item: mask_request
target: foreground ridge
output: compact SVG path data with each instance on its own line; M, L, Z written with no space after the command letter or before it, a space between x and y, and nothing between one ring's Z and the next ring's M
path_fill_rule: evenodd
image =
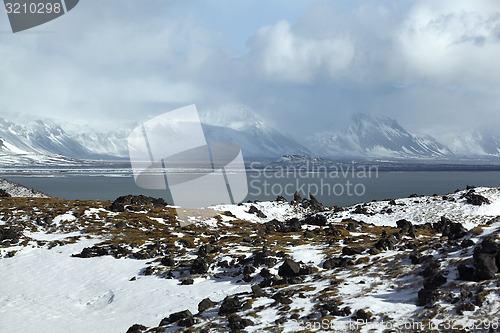
M208 332L291 332L302 331L369 332L397 328L401 331L451 331L458 329L475 332L497 330L500 311L500 188L469 188L444 196L417 196L373 202L347 207L324 207L313 198L303 199L297 196L291 202L281 197L272 202L250 202L237 205L217 205L198 211L191 225L182 226L176 217L176 209L161 200L142 196L125 196L114 201L67 200L48 198L0 198L0 331L103 332L172 332L177 331Z

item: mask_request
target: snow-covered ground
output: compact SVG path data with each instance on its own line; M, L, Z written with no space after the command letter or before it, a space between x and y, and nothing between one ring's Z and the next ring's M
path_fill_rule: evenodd
M111 212L107 202L78 202L54 199L53 203L16 207L22 198L0 200L0 228L24 228L19 241L13 244L0 243L0 332L126 332L134 323L156 328L162 319L177 311L189 310L194 316L193 331L209 326L212 332L230 331L227 316L218 312L226 296L238 295L242 304L236 312L241 318L250 319L253 324L244 328L246 332L349 331L359 310L369 312L372 321L356 328L359 332L384 332L386 322L398 325L429 320L437 324L471 325L477 320L492 321L500 315L500 276L490 281L466 282L458 280L457 265L472 261L473 245L461 246L464 239L479 244L487 235L498 235L500 228L500 190L495 188L475 188L475 193L491 201L478 207L467 202L462 191L445 196L404 198L363 204L364 214L356 206L318 212L309 206L285 201L210 206L210 219L182 227L172 217L173 207L155 208L148 206L133 211ZM456 241L445 239L429 230L417 229L415 238L402 234L393 249L372 251L377 241L397 231L396 220L405 219L415 225L438 222L443 215L469 230L475 229ZM412 263L408 255L414 252L432 256L439 264L439 271L446 279L440 299L428 308L418 304L418 291L422 288L424 264ZM114 243L129 253L115 259L111 253L85 258L72 256L94 246L105 248ZM269 231L268 221L275 220L285 223L294 217L302 221L299 231ZM290 280L280 270L287 257L308 271ZM305 222L310 216L325 215L328 226L309 225ZM214 308L198 314L198 304L207 297L216 304ZM326 261L341 258L351 261L345 266L327 268ZM191 271L197 260L207 260L208 266L202 273ZM169 267L159 262L168 252L174 255L175 265ZM361 254L338 255L346 248L362 247ZM145 260L137 256L159 243L157 250ZM360 230L348 230L349 221L365 222ZM328 302L337 304L343 315L331 314ZM456 305L471 302L472 309L459 313ZM208 257L200 255L200 246L213 245ZM183 330L176 323L164 327L165 333ZM250 288L261 283L263 295L255 296ZM467 290L473 295L456 301ZM48 222L42 216L57 211ZM193 278L193 284L183 284L184 278ZM482 304L473 300L481 294Z
M0 179L0 189L4 190L13 197L23 197L44 198L48 198L51 197L41 192L12 182L5 179Z

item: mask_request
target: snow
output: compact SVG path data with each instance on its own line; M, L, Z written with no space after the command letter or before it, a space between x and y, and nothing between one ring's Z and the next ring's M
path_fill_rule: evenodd
M479 206L468 204L465 199L459 198L466 192L462 191L447 196L456 200L454 201L442 200L441 196L435 197L428 197L406 198L396 200L396 205L389 205L387 201L374 202L366 204L370 211L376 213L380 212L384 208L391 208L394 212L390 214L377 214L373 215L355 214L351 212L354 207L349 207L346 211L335 214L327 214L331 222L338 222L345 218L351 218L381 226L396 226L396 220L405 219L415 224L421 224L429 222L437 222L441 216L445 216L453 221L456 220L461 222L466 229L470 229L495 217L500 215L500 190L495 188L490 188L480 187L475 189L475 193L482 195L490 200L491 204Z
M50 196L38 191L29 188L12 182L5 179L0 179L0 189L3 189L13 197L24 197L45 198L49 198Z
M37 332L66 333L69 329L74 333L101 332L124 332L136 322L151 326L157 326L162 319L171 313L187 309L193 313L197 313L197 304L203 299L207 297L214 301L220 301L227 295L250 290L249 286L237 284L234 280L217 281L213 279L196 279L195 284L182 287L176 279L163 279L151 276L137 276L147 261L130 259L115 259L109 256L87 259L71 257L71 254L78 253L85 247L92 246L96 240L84 240L77 243L57 247L50 250L43 248L23 248L12 258L0 259L0 332ZM137 277L137 281L129 281L133 276Z
M312 263L318 266L324 260L324 256L322 252L322 249L317 246L307 244L305 245L301 245L293 247L293 251L292 255L293 259L297 261L301 261L304 263Z

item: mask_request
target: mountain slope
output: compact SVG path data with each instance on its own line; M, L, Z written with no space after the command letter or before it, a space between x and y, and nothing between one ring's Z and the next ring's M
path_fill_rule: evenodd
M127 140L130 130L117 130L112 132L104 133L105 132L92 131L81 133L74 135L73 138L84 147L95 154L112 157L124 158L128 158L128 151Z
M100 160L110 158L110 154L107 154L105 149L97 150L89 149L77 140L65 132L59 125L41 120L37 120L24 125L16 124L0 118L0 164L17 166L22 165L63 165L81 163L81 160Z
M311 155L310 151L294 140L284 135L263 121L249 110L240 106L227 106L214 111L201 112L200 116L207 141L212 142L231 142L239 145L245 158L272 158L274 159L286 154L294 154Z
M482 133L474 130L474 132L464 133L457 135L445 137L442 140L456 155L472 157L476 156L489 157L500 157L500 137L486 131Z
M378 118L363 114L356 114L347 128L339 132L325 132L314 135L307 140L307 146L315 153L320 156L332 158L337 157L367 157L390 158L422 158L445 157L453 154L450 149L436 141L432 136L418 136L410 133L398 124L396 120L385 118Z

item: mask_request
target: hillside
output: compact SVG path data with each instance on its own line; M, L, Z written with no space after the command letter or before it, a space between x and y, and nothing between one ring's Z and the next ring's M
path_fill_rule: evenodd
M176 220L177 209L157 199L129 196L119 198L113 203L106 201L63 200L47 198L1 198L0 206L0 332L174 332L178 331L207 332L281 332L312 331L325 326L338 332L382 332L389 324L400 327L406 323L420 324L422 329L401 331L451 331L448 326L475 327L474 332L486 331L496 326L500 312L499 275L500 257L500 188L470 188L445 196L413 197L373 202L346 208L324 207L313 198L227 205L219 205L196 211L183 210L189 221Z

